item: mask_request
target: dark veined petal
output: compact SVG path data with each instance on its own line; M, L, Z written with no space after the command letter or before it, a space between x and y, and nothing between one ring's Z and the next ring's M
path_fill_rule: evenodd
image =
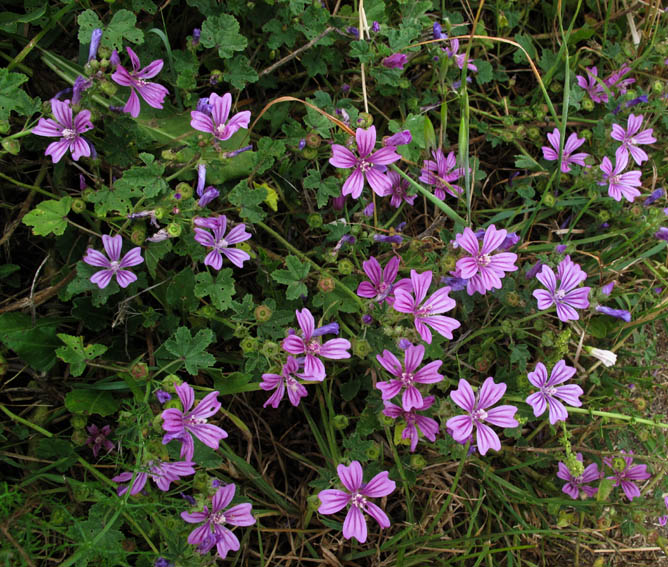
M363 473L361 465L358 461L352 461L348 467L340 463L337 467L337 473L342 483L347 490L352 493L356 491L361 487L363 479Z
M333 514L338 512L346 506L350 500L351 495L343 491L335 489L329 489L321 491L318 495L321 504L317 511L321 514Z
M353 538L357 539L359 543L365 543L367 538L367 527L365 518L359 508L355 506L351 506L344 521L343 528L343 535L345 539L349 539Z

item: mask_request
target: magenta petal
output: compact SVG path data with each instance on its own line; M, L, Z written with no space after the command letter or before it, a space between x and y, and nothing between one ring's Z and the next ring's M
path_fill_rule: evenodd
M501 444L498 436L490 427L483 423L477 423L477 432L476 439L479 453L484 456L490 448L498 452L501 448Z
M351 168L356 167L357 159L353 153L347 148L338 144L332 144L332 156L329 160L330 164L338 168Z
M134 89L131 89L130 96L123 109L123 112L128 113L135 118L139 116L140 110L140 102L138 97Z
M515 413L519 410L515 406L505 405L501 405L487 410L487 416L485 419L490 423L497 426L507 428L517 427L519 424L514 417Z
M394 491L396 487L396 483L389 478L389 474L387 471L383 471L372 478L360 491L361 494L365 496L375 498L387 496Z
M475 396L471 387L467 380L463 379L459 379L458 389L450 392L450 396L454 403L466 411L471 412L475 407Z
M374 167L366 171L366 178L373 191L378 195L382 197L392 194L392 182L385 174L381 172L375 167Z
M507 388L506 384L502 382L498 384L494 383L493 377L488 377L483 383L478 393L478 408L484 409L492 406L500 400L504 394Z
M213 133L214 131L214 127L212 119L204 113L197 111L191 111L191 122L190 124L192 128L202 132Z
M219 251L224 255L237 267L242 268L244 262L250 260L250 255L246 252L242 250L234 248L224 248Z
M371 502L366 502L365 509L368 514L377 521L381 528L387 528L391 525L388 517L382 509L375 504Z
M90 279L91 283L97 284L100 289L104 289L109 284L114 273L112 270L103 270L94 274Z
M361 195L364 185L364 176L359 169L355 169L348 178L347 178L342 187L342 195L344 196L350 194L353 199L357 199Z
M355 506L351 506L344 521L343 528L343 535L345 539L350 539L354 537L360 543L365 543L367 538L367 530L366 521L361 511Z
M454 440L460 442L466 441L472 433L473 427L473 421L469 415L461 415L450 418L446 423L446 427L451 430L451 434Z
M363 479L363 472L360 463L357 461L352 461L350 465L348 466L341 464L337 466L337 472L341 481L346 489L352 493L356 491L361 487Z
M321 514L333 514L338 512L346 506L350 500L351 495L340 490L331 489L321 491L318 495L321 504L317 511Z
M352 357L348 351L351 347L351 343L346 339L331 339L323 344L320 348L320 355L326 358L333 359L346 359Z
M367 130L361 128L357 128L356 133L356 140L359 154L362 158L368 156L374 148L376 140L376 131L375 126L371 125Z
M122 288L125 288L132 283L137 280L137 276L130 271L126 270L119 270L115 272L117 284Z
M51 156L53 163L58 163L67 152L69 149L71 143L67 140L63 139L50 143L45 152L45 156Z
M225 511L225 518L227 523L236 526L248 526L256 524L256 520L251 513L252 505L249 503L243 503L231 507Z
M63 128L58 123L51 119L40 118L37 126L33 128L32 133L36 135L48 137L61 137Z

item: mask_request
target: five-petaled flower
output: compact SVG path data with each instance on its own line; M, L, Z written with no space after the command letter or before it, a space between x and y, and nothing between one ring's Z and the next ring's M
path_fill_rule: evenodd
M348 539L354 538L361 543L365 543L367 538L367 527L363 512L367 513L377 521L381 528L386 528L390 526L389 518L382 509L367 499L387 496L395 490L397 484L389 479L387 470L375 475L368 483L363 483L363 472L359 461L354 461L348 466L341 464L336 467L340 479L347 492L336 489L329 489L321 491L318 496L321 502L318 512L322 514L335 514L350 504L350 508L343 523L343 538Z
M232 101L231 93L225 93L222 97L213 92L208 98L208 102L211 111L210 115L206 113L196 110L191 112L191 127L197 130L213 134L216 139L223 141L228 139L241 128L248 128L251 115L250 111L243 111L233 115L228 122Z
M218 449L220 440L228 437L227 432L217 426L207 423L208 418L212 417L220 409L221 405L217 398L220 392L215 391L208 394L201 400L195 408L191 410L195 399L193 388L187 382L175 387L178 396L182 404L183 410L172 408L164 410L161 415L163 422L162 427L166 432L161 443L166 444L175 439L181 440L181 458L191 461L194 453L194 444L193 435L206 445L214 450Z
M439 431L439 427L438 422L432 418L416 414L417 411L424 411L430 408L433 404L435 400L435 396L428 396L424 398L421 406L412 408L409 412L400 407L386 400L384 402L383 414L393 419L403 418L406 423L406 427L402 430L402 439L410 439L410 452L414 452L416 448L419 438L418 429L429 441L434 442Z
M577 82L580 87L586 90L592 101L598 103L604 103L608 102L608 96L602 84L597 81L598 70L596 66L590 68L586 68L587 75L586 79L584 76L578 75L576 77Z
M622 197L626 198L631 203L641 192L636 188L642 185L641 178L641 172L637 170L622 173L628 163L628 153L619 151L616 155L616 164L613 170L611 161L607 156L603 157L600 167L604 174L604 181L600 185L608 184L608 195L617 201L621 201Z
M105 288L110 282L114 275L118 284L123 288L137 280L137 276L126 268L141 264L144 260L141 255L141 247L135 247L125 254L121 260L122 238L119 234L113 237L106 235L102 235L103 245L108 257L96 250L88 248L83 260L86 263L93 266L106 268L95 273L90 279L91 282L98 285L100 289Z
M585 160L590 154L584 153L572 153L578 148L584 144L585 138L578 138L576 133L571 133L566 142L563 149L563 154L561 164L561 171L565 173L571 171L570 164L575 164L586 167ZM552 133L547 134L548 141L552 147L546 146L542 147L544 158L549 161L555 161L559 159L560 141L560 133L559 129L555 128Z
M90 144L80 135L90 130L94 127L90 119L91 115L90 110L83 110L74 117L69 101L60 101L52 98L51 103L52 110L55 120L51 119L40 118L37 126L32 130L32 134L47 137L57 137L63 139L50 143L44 154L52 157L53 164L59 162L67 151L71 151L72 157L76 162L82 156L87 157L91 155Z
M649 159L648 153L636 146L640 144L651 144L656 142L656 138L653 135L653 129L646 129L639 133L643 120L643 115L638 115L630 114L627 121L627 126L626 130L621 126L617 124L612 124L612 130L611 137L623 144L616 150L616 158L619 163L621 154L630 153L635 163L639 165Z
M431 344L432 338L430 327L443 336L449 339L453 338L452 331L460 327L460 322L453 318L445 316L439 314L453 309L456 305L455 300L449 297L450 287L440 288L425 301L426 296L432 280L433 274L429 271L418 274L415 270L411 270L412 293L400 288L395 290L395 301L392 307L397 311L414 315L414 324L420 336L426 343Z
M408 205L413 206L415 199L418 195L408 195L409 184L407 180L403 178L395 171L391 171L386 174L391 183L391 194L390 205L397 208L404 202L408 203Z
M514 416L517 411L516 406L504 405L490 408L501 399L505 392L507 387L505 383L495 384L493 377L487 377L476 396L467 380L460 378L458 389L451 391L450 397L458 406L465 410L467 414L453 417L448 420L445 426L452 431L453 440L460 442L469 438L475 425L478 451L483 455L491 448L498 452L501 448L500 439L494 430L483 422L485 421L497 426L506 428L519 426Z
M547 408L549 412L549 421L553 425L560 421L566 421L568 413L565 407L559 399L574 407L583 406L578 397L584 393L580 386L572 384L566 385L560 385L574 376L576 372L575 368L566 365L565 360L561 359L555 364L549 377L545 366L542 362L538 362L534 371L528 373L528 381L540 390L528 396L525 401L532 406L535 417L543 414Z
M404 278L395 283L398 273L398 269L400 261L397 256L393 256L383 270L376 258L372 256L367 260L365 260L362 264L365 273L370 281L364 281L360 283L356 292L358 296L374 300L378 302L386 302L391 305L394 301L394 292L398 289L403 289L410 292L411 288L410 279Z
M385 146L373 152L376 141L376 130L374 125L367 129L357 128L356 133L356 140L359 157L344 146L337 144L332 145L332 156L329 160L330 164L338 168L354 169L342 186L342 195L351 195L355 200L362 194L365 178L374 192L380 196L390 195L392 191L392 182L385 174L386 168L385 166L399 160L401 156L397 154L395 146Z
M532 295L537 299L537 306L539 310L546 310L555 303L558 317L561 321L578 320L579 316L575 309L583 309L589 306L588 295L591 287L579 287L577 286L587 278L587 274L581 269L579 265L572 262L568 254L559 264L556 277L550 266L544 265L536 277L548 290L540 289L534 291Z
M459 179L464 172L463 168L455 168L456 162L454 151L451 151L446 157L441 149L432 150L432 156L435 160L424 160L419 180L430 185L434 186L434 195L444 201L446 193L452 196L456 197L463 192L463 188L453 183Z
M346 339L339 338L327 340L323 345L318 338L322 333L318 333L315 327L315 321L310 311L305 307L301 312L296 309L296 316L303 335L293 334L286 337L282 343L282 348L287 352L294 355L305 354L303 379L321 381L326 377L325 367L319 357L331 359L347 359L351 356L348 351L351 347L351 343Z
M628 452L622 457L611 458L607 457L603 458L604 463L613 470L614 475L606 477L614 481L614 487L621 486L627 498L631 501L635 498L640 496L640 491L637 485L633 481L638 481L650 479L651 474L647 472L647 465L644 464L631 466L633 461L632 452Z
M290 403L294 406L298 406L302 397L307 397L307 391L305 387L296 380L295 376L302 377L296 374L299 369L299 365L296 359L292 356L288 356L280 375L269 373L262 374L262 381L259 387L265 391L276 390L266 401L263 406L271 405L275 410L278 407L284 396L286 389Z
M458 53L459 45L459 39L450 39L450 48L446 47L445 51L449 58L454 58L456 64L460 70L463 69L464 64L466 63L467 69L476 72L478 71L477 66L473 63L473 59L469 59L467 62L467 53Z
M481 247L477 237L471 229L466 227L462 233L456 235L456 243L472 256L460 258L456 264L456 276L467 280L467 295L472 295L476 292L483 294L492 289L501 289L502 285L501 280L507 272L515 271L519 268L515 264L517 257L516 253L504 252L496 254L491 253L503 245L507 237L507 232L504 228L498 231L493 223L486 229Z
M225 559L229 551L238 551L240 547L240 542L234 534L225 524L236 526L249 526L255 524L256 520L252 514L252 505L248 503L241 503L226 509L234 497L236 485L232 483L218 489L212 498L211 509L205 505L202 512L181 512L181 518L188 523L204 523L192 531L188 537L188 543L199 546L199 553L206 553L215 545L221 558Z
M590 486L586 484L600 479L600 473L596 463L592 463L585 468L581 475L577 476L573 476L567 465L562 462L558 462L558 468L557 477L567 482L562 488L562 491L573 499L578 499L581 490L586 496L591 497L598 491L597 487ZM582 463L582 456L579 452L575 458Z
M194 221L195 227L195 239L199 244L211 249L205 258L204 263L216 270L220 270L223 262L222 255L226 256L235 266L242 268L244 262L250 259L250 255L244 251L230 246L243 242L251 238L251 234L246 232L244 224L240 224L231 229L226 236L227 220L225 214L220 216L207 218L195 217ZM204 229L211 229L211 233Z
M140 102L136 92L138 92L148 105L154 108L162 109L164 99L169 93L168 89L161 85L146 81L157 75L161 70L164 64L162 59L152 61L149 65L140 70L140 61L136 54L130 47L126 47L133 68L132 72L128 72L122 65L118 64L115 71L110 78L119 85L128 87L132 90L130 96L122 110L136 118L140 112Z
M97 459L100 448L104 447L108 453L114 449L114 445L108 438L111 432L111 428L108 424L100 428L94 424L87 426L87 430L89 435L85 443L92 449L93 454Z
M149 476L161 491L165 491L169 490L171 482L177 481L180 477L195 474L194 463L189 461L166 462L158 461L150 461L146 464L148 471L132 472L125 472L112 478L112 481L118 483L124 483L132 481L130 488L130 495L135 495L143 489L147 481ZM124 495L128 489L127 485L118 486L117 492L119 496Z
M402 401L402 408L407 412L414 408L421 409L425 402L420 392L415 384L429 384L442 381L443 376L437 372L442 364L442 360L432 361L419 370L417 370L423 359L425 351L424 345L411 346L404 351L404 366L391 351L385 350L375 357L385 370L396 378L386 382L377 382L376 386L382 393L382 400L389 400L396 396L403 388Z

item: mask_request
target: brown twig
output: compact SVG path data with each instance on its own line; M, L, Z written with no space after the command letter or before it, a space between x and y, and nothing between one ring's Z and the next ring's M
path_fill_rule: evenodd
M311 48L320 40L336 29L333 27L328 27L316 37L310 41L265 69L258 73L258 76L261 77L272 72L286 63L295 58L303 52Z

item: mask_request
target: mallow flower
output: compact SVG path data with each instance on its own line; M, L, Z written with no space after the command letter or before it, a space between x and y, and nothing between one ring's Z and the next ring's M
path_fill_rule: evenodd
M612 130L611 137L615 140L619 141L622 145L617 149L616 154L617 162L620 162L620 155L630 153L635 163L639 165L648 160L649 156L645 151L637 146L641 144L651 144L656 142L656 138L653 135L653 129L646 129L640 132L643 120L643 115L638 115L630 114L627 120L627 129L617 124L612 124Z
M367 525L363 512L367 513L377 521L381 528L386 528L390 526L390 520L382 509L368 500L372 498L380 498L390 494L396 489L396 483L389 478L389 473L384 471L376 475L367 483L363 483L363 471L359 461L354 461L348 466L341 464L337 466L338 475L346 491L335 489L325 489L318 494L321 504L318 510L319 514L334 514L351 504L343 524L343 538L348 539L354 538L360 543L365 543L367 539Z
M556 277L550 266L544 265L536 277L547 289L539 289L534 291L532 295L537 299L537 306L539 310L545 310L556 304L557 315L562 322L580 319L576 309L586 309L589 305L588 295L591 287L578 287L587 277L586 273L581 269L579 265L572 262L568 254L559 264Z
M88 248L83 259L84 262L90 265L105 268L91 276L90 281L95 284L101 289L106 288L114 275L120 287L124 288L133 282L137 280L137 276L126 268L141 264L144 260L141 255L141 247L135 247L125 254L121 260L122 238L119 234L113 237L106 235L102 235L103 246L107 254L107 256L96 250Z
M219 271L222 267L223 255L236 266L242 268L244 262L250 259L250 255L243 250L231 246L250 239L252 235L246 232L244 223L237 225L226 234L227 224L227 219L225 215L207 218L195 217L193 221L195 225L195 240L201 245L211 249L205 258L204 263Z
M565 143L563 150L563 154L561 164L561 171L564 173L571 171L571 164L575 164L586 167L584 159L590 155L586 153L572 153L578 148L585 143L585 138L578 138L576 133L571 133ZM542 147L544 158L549 161L556 161L559 159L560 141L560 132L558 128L555 128L552 133L547 134L548 141L551 147L547 146Z
M208 98L208 107L210 110L210 114L196 110L191 112L191 127L197 130L213 134L216 139L223 141L228 139L241 128L248 128L251 115L250 111L242 111L233 115L228 121L232 102L232 98L230 93L225 93L222 97L213 92Z
M549 412L549 421L553 425L560 421L566 421L568 413L561 400L573 407L581 407L582 403L578 398L584 393L581 387L573 384L563 385L563 383L571 379L576 373L575 367L566 366L565 359L557 362L552 369L549 378L546 367L542 362L538 362L534 371L528 373L528 381L539 390L526 398L527 404L531 405L535 416L541 416L547 408Z
M424 411L430 408L433 404L435 400L435 396L428 396L423 398L423 402L419 407L415 407L408 411L386 400L384 402L383 414L393 419L401 418L405 421L406 425L402 432L402 439L410 439L410 452L414 452L417 446L419 438L418 429L429 441L434 442L439 432L439 427L438 422L432 418L417 414L418 411Z
M83 110L74 117L69 101L60 101L54 98L51 102L52 111L55 119L40 118L37 126L31 130L33 134L46 137L56 137L61 139L48 145L44 155L51 156L53 163L58 163L68 150L72 153L72 158L76 161L81 157L89 157L91 153L90 145L81 134L90 130L94 127L90 119L91 114L89 110Z
M434 195L444 201L446 193L454 197L458 197L463 191L463 187L454 184L464 173L464 168L456 168L456 158L453 150L446 157L441 148L431 151L433 160L424 160L419 180L434 187Z
M292 356L288 356L280 375L269 373L262 374L262 381L259 387L265 391L276 390L266 401L263 406L271 405L274 409L277 409L284 396L286 390L291 404L295 407L299 405L301 398L307 397L307 390L295 377L299 369L299 365L296 359Z
M577 476L573 476L567 465L562 462L558 462L558 468L557 477L567 482L562 488L562 491L573 499L579 499L580 490L589 497L593 497L599 488L586 484L592 482L600 480L600 473L596 463L592 463L586 467L581 475ZM581 462L583 459L582 454L578 453L576 459Z
M613 169L611 161L607 156L604 156L600 165L600 169L604 172L603 181L598 184L603 185L608 184L608 194L615 200L620 202L623 196L627 201L631 202L640 195L640 191L636 189L642 185L641 176L641 171L637 170L622 173L628 164L628 152L616 152L616 163Z
M162 491L168 491L171 483L179 479L180 477L195 474L194 463L189 460L174 462L149 461L146 466L146 470L138 472L125 472L112 478L112 481L118 483L125 483L132 481L131 485L122 485L118 487L117 492L119 496L124 495L130 489L130 495L135 495L143 489L149 477L151 478L158 488Z
M367 260L365 260L362 264L365 273L370 281L364 281L360 283L356 292L358 296L370 299L379 302L385 302L391 305L394 301L394 292L398 289L403 289L410 292L411 288L410 280L406 278L400 280L395 283L398 273L398 269L400 262L399 257L393 256L388 262L386 266L382 268L379 262L372 256Z
M604 463L613 470L614 475L606 477L614 481L614 487L621 486L625 494L629 501L640 496L640 488L632 481L642 481L650 478L651 474L647 472L647 465L643 464L639 465L632 465L633 459L632 452L628 452L622 457L611 458L607 457L603 458Z

